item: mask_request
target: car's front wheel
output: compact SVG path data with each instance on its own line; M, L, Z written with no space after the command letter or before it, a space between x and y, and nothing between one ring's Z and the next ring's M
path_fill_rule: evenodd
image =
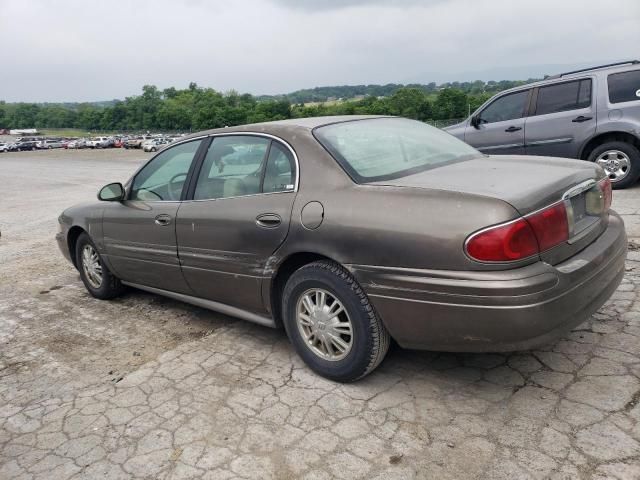
M640 177L640 151L633 145L626 142L614 141L605 143L595 148L590 154L588 159L596 163L602 167L610 179L613 188L618 189L626 188L636 183Z
M79 237L76 243L76 264L80 273L81 278L86 288L93 297L104 300L111 299L119 295L124 291L124 287L118 278L113 275L103 261L99 254L97 249L88 234L82 233Z
M358 380L373 371L383 359L389 347L390 337L363 290L346 269L332 261L317 261L302 267L291 275L284 289L282 300L283 319L287 333L296 351L310 368L318 374L335 381L348 382Z

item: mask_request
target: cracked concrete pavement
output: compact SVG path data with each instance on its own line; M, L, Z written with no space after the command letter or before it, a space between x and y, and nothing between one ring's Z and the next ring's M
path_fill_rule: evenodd
M379 369L361 382L345 386L314 376L295 355L283 333L135 290L113 302L100 302L87 295L75 270L60 256L54 241L57 215L69 204L92 198L103 183L125 179L146 156L141 151L96 151L0 154L0 439L0 479L152 479L309 478L454 479L471 478L640 479L640 250L630 251L625 280L610 301L588 321L553 344L539 350L509 354L457 354L392 350ZM631 236L640 236L640 187L614 194L614 205L625 217Z

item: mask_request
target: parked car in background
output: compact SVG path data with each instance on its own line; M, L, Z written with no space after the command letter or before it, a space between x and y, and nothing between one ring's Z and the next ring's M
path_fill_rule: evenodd
M44 139L37 143L39 149L45 149L62 148L63 146L62 140L58 139Z
M159 150L169 143L167 140L160 138L145 141L142 145L142 149L146 152L155 152Z
M76 140L72 140L67 144L66 148L71 149L80 149L87 148L87 140L85 139L74 139Z
M101 201L69 208L60 215L57 239L62 253L75 265L89 293L100 300L117 297L126 285L230 314L267 326L284 326L296 351L312 370L335 381L352 381L367 375L383 360L392 337L403 347L450 351L513 351L546 344L585 320L609 298L624 276L627 241L622 219L610 209L612 184L599 165L565 159L515 156L489 157L438 129L416 121L390 117L344 116L296 119L213 130L183 138L160 151L125 184L111 183L98 192Z
M151 137L143 136L136 136L128 139L123 145L125 149L134 148L142 148L142 144L144 141L149 139Z
M112 138L108 137L94 137L87 142L87 147L92 149L99 148L107 148L112 147L114 142Z
M0 153L3 153L8 151L8 144L6 143L0 143Z
M517 154L540 155L581 159L598 163L606 172L615 188L624 188L636 183L640 177L640 61L634 60L563 73L535 83L504 91L491 98L462 123L443 129L487 154Z
M38 149L38 142L36 141L28 141L24 140L26 141L21 141L15 144L16 146L15 150L18 151L34 151Z

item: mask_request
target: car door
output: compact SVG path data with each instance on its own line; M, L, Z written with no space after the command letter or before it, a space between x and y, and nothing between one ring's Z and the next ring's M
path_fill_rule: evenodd
M189 192L190 201L184 201L179 210L176 227L179 257L186 280L197 296L254 312L265 312L261 292L263 280L268 277L269 259L286 238L294 199L296 194L297 164L293 150L282 142L266 135L219 135L213 138Z
M524 154L524 139L525 115L529 100L530 90L523 90L503 95L497 98L474 116L465 132L465 141L479 150L488 154Z
M594 135L596 128L596 118L595 105L592 99L594 77L575 80L562 82L540 87L534 90L533 105L525 124L525 135L526 153L530 155L542 155L577 158L582 144Z
M128 189L127 199L121 202L114 202L106 204L103 216L103 238L107 260L119 278L131 283L184 293L191 293L183 277L178 258L175 227L175 221L184 186L191 172L198 150L202 143L202 138L179 144L158 154L136 173Z

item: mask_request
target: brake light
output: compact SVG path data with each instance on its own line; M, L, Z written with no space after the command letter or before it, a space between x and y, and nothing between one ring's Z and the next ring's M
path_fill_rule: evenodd
M466 243L466 249L468 254L473 258L480 261L490 261L494 262L515 261L531 256L539 252L538 245L535 234L526 220L522 218L514 222L480 231L468 239Z
M612 201L612 189L611 182L609 177L605 177L598 182L600 188L603 194L604 200L604 212L606 212L610 209Z
M541 253L569 239L569 227L566 208L563 201L513 222L492 227L471 235L467 240L465 245L467 254L475 260L487 262L508 262L520 260Z
M545 251L569 239L569 228L566 208L563 201L554 205L527 217L526 218L535 233L540 251Z

